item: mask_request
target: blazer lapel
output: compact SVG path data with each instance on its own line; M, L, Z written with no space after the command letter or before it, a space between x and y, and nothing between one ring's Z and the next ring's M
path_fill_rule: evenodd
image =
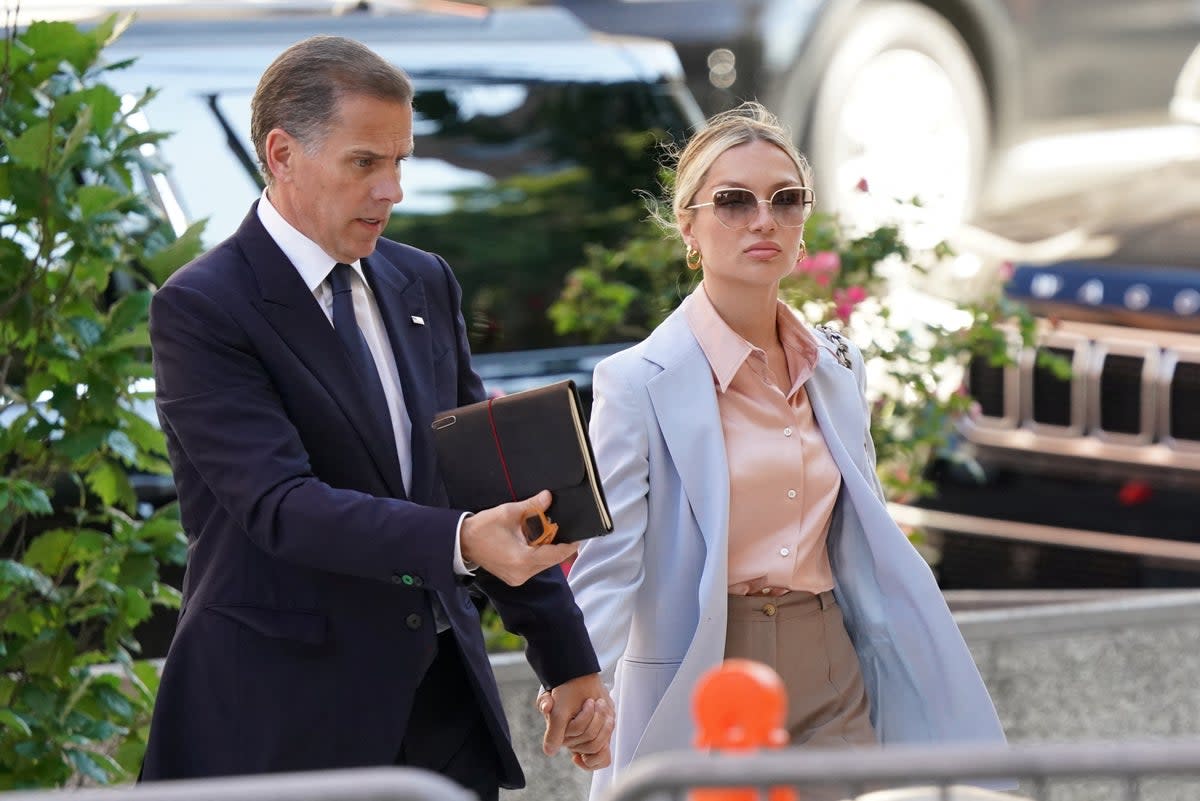
M375 421L359 389L359 381L329 320L293 266L259 222L255 205L234 238L256 277L262 298L254 302L267 320L297 357L307 367L346 414L394 497L406 498L393 438L383 427L387 421Z
M722 552L725 547L729 512L728 469L711 367L678 309L656 330L647 343L645 357L663 367L662 372L647 381L647 388L657 421L698 523L708 552Z
M864 474L867 470L865 444L866 429L863 420L862 402L854 372L841 365L826 349L820 348L818 362L812 376L805 386L818 424L832 453L836 456L839 451L848 456L854 467ZM843 475L847 465L841 464Z
M405 406L411 423L412 497L417 502L430 503L436 469L436 454L432 444L429 427L437 410L433 408L435 398L432 337L429 325L415 322L430 319L422 283L409 275L400 267L377 252L368 259L363 260L364 273L371 285L390 340L402 388Z

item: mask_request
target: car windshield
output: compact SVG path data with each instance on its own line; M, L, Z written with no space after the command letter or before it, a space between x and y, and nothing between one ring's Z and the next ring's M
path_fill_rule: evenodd
M554 81L414 74L414 156L404 163L404 201L396 207L385 236L444 256L464 287L464 305L473 351L505 351L571 343L554 334L545 312L561 290L566 273L585 262L587 245L616 246L647 213L638 190L657 193L663 141L682 139L688 122L667 84L572 80ZM210 245L232 233L259 189L250 137L250 90L237 90L211 95L205 104L225 134L231 158L239 163L239 188L221 181L221 194L205 199L183 185L181 191L192 217L211 217L205 239ZM229 192L243 192L245 203L235 203Z

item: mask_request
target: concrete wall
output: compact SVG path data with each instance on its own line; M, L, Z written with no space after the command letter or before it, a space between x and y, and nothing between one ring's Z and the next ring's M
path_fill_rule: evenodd
M1048 593L1022 597L963 594L947 597L989 689L1011 742L1114 740L1160 737L1200 736L1200 591L1172 592L1062 594ZM513 734L529 784L525 790L502 792L503 801L577 801L586 797L587 775L572 765L565 753L551 759L541 754L542 716L532 707L538 684L521 655L497 655L494 660ZM1091 784L1054 787L1042 797L1056 801L1099 801L1124 798L1121 787ZM1200 782L1184 786L1159 783L1148 788L1140 797L1157 801L1194 801L1200 798ZM1034 796L1033 788L1023 787L1022 792ZM986 608L1000 601L1005 608Z

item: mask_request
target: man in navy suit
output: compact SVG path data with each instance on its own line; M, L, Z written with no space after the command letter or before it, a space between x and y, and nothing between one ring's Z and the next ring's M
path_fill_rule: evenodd
M289 47L263 74L252 103L252 136L268 186L235 234L175 274L156 294L150 311L160 419L166 435L190 551L179 623L164 669L143 769L143 780L398 764L438 770L488 800L523 783L467 586L473 580L490 595L509 629L526 637L530 664L554 697L544 745L548 754L565 745L587 770L608 765L612 708L580 613L557 565L575 552L574 544L528 545L520 521L550 503L549 492L470 515L447 506L429 436L435 412L484 398L482 384L471 368L457 281L441 257L380 238L393 206L401 200L400 166L412 150L412 87L406 75L357 42L322 35Z

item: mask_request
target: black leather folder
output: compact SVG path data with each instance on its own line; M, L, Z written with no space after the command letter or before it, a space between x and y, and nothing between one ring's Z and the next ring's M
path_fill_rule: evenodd
M575 382L566 380L438 413L431 425L441 474L452 507L474 511L529 497L546 488L554 497L546 515L559 526L555 542L574 542L611 532L613 525L596 466Z

